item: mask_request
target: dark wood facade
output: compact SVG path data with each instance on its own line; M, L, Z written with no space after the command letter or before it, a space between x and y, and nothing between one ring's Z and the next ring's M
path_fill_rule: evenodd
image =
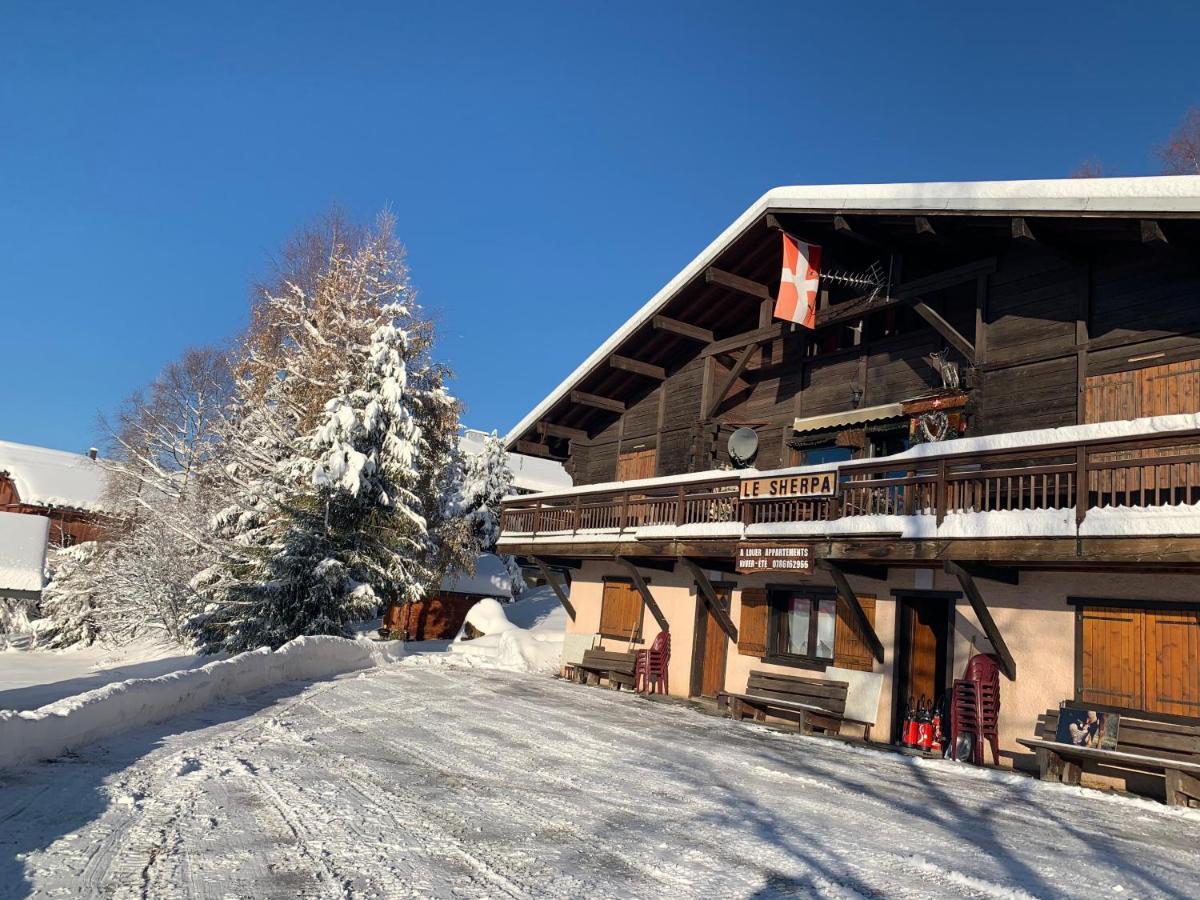
M1149 229L1141 219L1064 216L1020 220L1009 216L846 216L779 213L773 220L795 234L824 244L826 268L857 271L876 261L891 271L891 294L866 303L850 289L830 289L823 298L816 332L772 321L769 308L780 265L779 237L766 216L731 245L706 272L679 290L663 309L519 438L521 450L564 459L577 485L619 480L632 453L652 458L654 476L722 468L726 462L724 438L739 424L754 427L760 438L758 469L798 463L793 420L911 399L942 386L929 354L945 349L960 366L968 399L970 436L1094 422L1084 409L1090 378L1200 357L1200 256L1194 252L1200 229L1194 220L1157 221ZM1178 399L1171 411L1200 411L1200 395ZM1138 415L1134 406L1108 411L1114 419Z

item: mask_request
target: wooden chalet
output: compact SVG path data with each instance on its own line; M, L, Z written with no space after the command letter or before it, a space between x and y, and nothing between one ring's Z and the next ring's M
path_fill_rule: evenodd
M884 679L872 739L893 741L908 698L941 695L975 652L995 653L1003 666L1000 747L1012 759L1042 713L1065 700L1179 723L1200 723L1200 176L1022 182L794 187L775 189L756 202L520 422L506 438L510 450L564 462L574 487L510 499L505 505L500 550L573 572L570 633L595 634L608 651L645 647L659 630L671 631L670 691L683 697L745 691L752 672L818 677L829 668L877 673ZM781 231L824 248L815 331L772 318L781 267ZM752 469L732 469L727 440L737 428L753 429L759 443Z
M95 457L4 441L0 441L0 601L34 601L41 595L47 551L104 537L102 505L104 474Z

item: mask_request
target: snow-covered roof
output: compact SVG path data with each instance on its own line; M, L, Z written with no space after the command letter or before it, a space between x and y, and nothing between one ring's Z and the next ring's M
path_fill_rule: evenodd
M513 452L507 452L508 466L513 476L513 486L517 489L534 492L541 492L568 489L573 485L571 477L560 462ZM464 454L475 455L482 452L487 433L473 429L467 429L460 439L460 449Z
M474 577L462 571L451 572L442 581L440 586L442 591L470 594L479 594L492 597L512 597L510 577L502 561L495 554L485 553L476 557L475 564L476 571Z
M505 436L505 444L510 446L546 413L580 380L607 359L634 332L660 311L675 294L708 266L749 227L770 210L844 213L932 213L953 214L1119 216L1182 214L1200 215L1200 175L1005 181L789 186L773 188L757 200L628 320Z
M43 586L43 578L49 527L49 518L43 516L5 512L0 512L0 590L23 591L40 591Z
M0 440L0 473L6 474L13 481L21 502L44 507L62 507L92 512L100 512L104 481L104 470L96 461L85 455Z

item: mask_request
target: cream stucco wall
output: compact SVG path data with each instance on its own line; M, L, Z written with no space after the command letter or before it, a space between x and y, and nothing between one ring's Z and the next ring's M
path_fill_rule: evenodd
M1074 695L1075 651L1075 610L1066 600L1070 596L1193 602L1200 592L1200 577L1183 575L1036 573L1025 571L1016 586L978 579L982 595L1017 664L1017 681L1001 680L1000 747L1010 755L1026 755L1015 739L1032 736L1038 715ZM851 577L850 585L858 594L876 596L876 631L885 649L885 661L874 669L884 675L878 718L872 733L875 740L888 741L892 733L893 681L897 603L891 592L904 589L961 590L958 580L938 570L892 569L887 582ZM686 698L689 692L698 597L690 577L679 566L674 573L647 571L652 593L671 626L672 655L669 673L671 694ZM604 575L624 577L625 573L615 563L587 561L572 582L571 600L578 614L569 631L592 634L598 630ZM991 649L965 596L956 602L952 670L960 678L970 655ZM790 674L821 674L796 667L772 664L738 653L736 645L728 642L725 690L744 691L751 669ZM735 624L741 623L741 589L796 581L802 584L833 586L827 575L819 572L802 580L779 573L737 577L730 613ZM642 646L607 639L602 642L607 649L627 650ZM646 641L652 640L658 626L647 612L644 622ZM732 580L711 571L713 580Z

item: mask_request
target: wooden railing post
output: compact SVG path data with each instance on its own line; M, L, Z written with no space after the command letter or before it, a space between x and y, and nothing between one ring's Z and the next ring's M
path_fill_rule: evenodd
M1076 496L1075 500L1077 529L1083 521L1086 514L1089 497L1087 448L1082 445L1076 447Z
M621 510L618 522L618 526L619 530L624 530L628 527L629 511L629 493L627 491L622 493L621 502Z
M542 518L542 502L538 501L534 511L532 532L535 536L539 532Z
M573 514L573 526L572 531L577 532L582 526L582 494L577 494L574 501Z
M686 524L686 495L684 485L679 485L676 498L677 506L675 521L677 526L681 526Z
M943 458L938 460L938 465L935 488L936 522L939 525L943 523L945 515L947 502L946 461Z

